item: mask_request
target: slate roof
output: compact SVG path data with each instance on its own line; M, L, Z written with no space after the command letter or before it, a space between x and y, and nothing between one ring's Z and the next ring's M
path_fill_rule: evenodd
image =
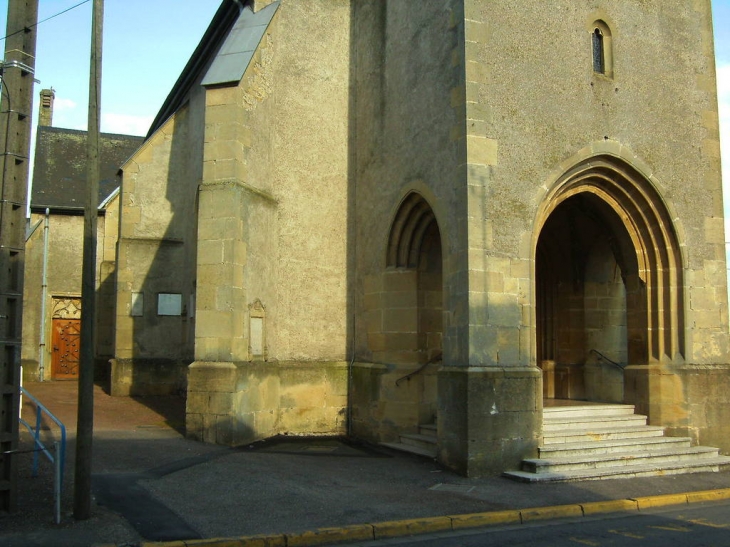
M255 13L248 7L243 9L202 81L202 86L236 83L241 80L279 5L278 0Z
M86 197L85 193L87 164L86 160L87 132L83 131L45 126L40 126L37 133L35 159L31 195L31 210L42 211L49 207L51 210L82 211L85 205ZM102 204L118 188L119 182L117 175L120 167L144 141L144 137L104 133L100 134L100 175L98 204Z
M239 82L280 4L279 0L254 13L250 6L250 1L244 1L245 6L242 10L237 0L223 0L202 38L159 111L147 135L147 139L187 101L191 90L196 85L224 85Z

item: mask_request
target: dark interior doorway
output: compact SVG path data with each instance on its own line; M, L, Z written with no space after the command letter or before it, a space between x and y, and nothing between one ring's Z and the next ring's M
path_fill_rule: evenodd
M544 374L544 397L548 398L619 402L623 401L623 369L629 361L629 332L636 329L636 316L628 302L638 303L642 285L638 281L638 264L630 237L616 213L602 199L588 192L577 194L565 200L554 210L545 223L539 237L536 256L537 348L538 363Z

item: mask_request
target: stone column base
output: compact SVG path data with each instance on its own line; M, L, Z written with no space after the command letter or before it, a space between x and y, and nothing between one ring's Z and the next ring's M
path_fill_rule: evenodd
M714 364L672 364L632 365L625 368L625 384L626 402L635 405L638 413L648 415L650 424L663 427L668 435L690 437L695 444L719 447L722 454L730 454L730 363Z
M542 433L542 371L536 367L454 367L444 367L439 371L438 386L438 459L444 465L463 475L474 477L498 474L504 471L518 469L523 459L536 456Z
M668 364L651 364L647 365L628 365L624 371L624 402L635 405L636 413L648 416L648 424L665 427L667 433L684 435L689 424L688 419L688 409L684 391L683 382L676 365Z

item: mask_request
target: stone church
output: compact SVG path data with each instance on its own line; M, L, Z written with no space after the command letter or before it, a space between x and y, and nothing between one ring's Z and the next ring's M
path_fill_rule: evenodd
M86 182L87 132L83 131L53 127L54 89L43 89L40 94L30 209L25 242L22 347L23 376L26 381L77 380L80 345L81 299L83 253L84 213ZM118 168L143 142L142 137L126 135L102 133L100 137L100 172L97 219L97 304L99 315L96 332L96 355L99 372L108 371L108 361L114 354L114 320L116 243L118 238L119 211L118 198L119 191Z
M187 392L187 436L232 446L276 435L347 435L373 442L397 442L400 437L431 431L434 457L445 466L471 477L518 468L523 459L536 456L544 435L543 416L555 401L628 404L664 433L730 451L730 365L717 102L710 0L623 0L572 2L525 0L224 0L155 120L144 143L122 167L116 273L116 332L110 382L113 394Z

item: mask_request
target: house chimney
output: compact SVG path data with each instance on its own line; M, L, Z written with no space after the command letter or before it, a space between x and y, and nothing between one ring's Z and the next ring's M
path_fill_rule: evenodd
M39 122L38 126L52 126L53 106L55 95L53 88L49 89L45 89L41 90L40 95Z

